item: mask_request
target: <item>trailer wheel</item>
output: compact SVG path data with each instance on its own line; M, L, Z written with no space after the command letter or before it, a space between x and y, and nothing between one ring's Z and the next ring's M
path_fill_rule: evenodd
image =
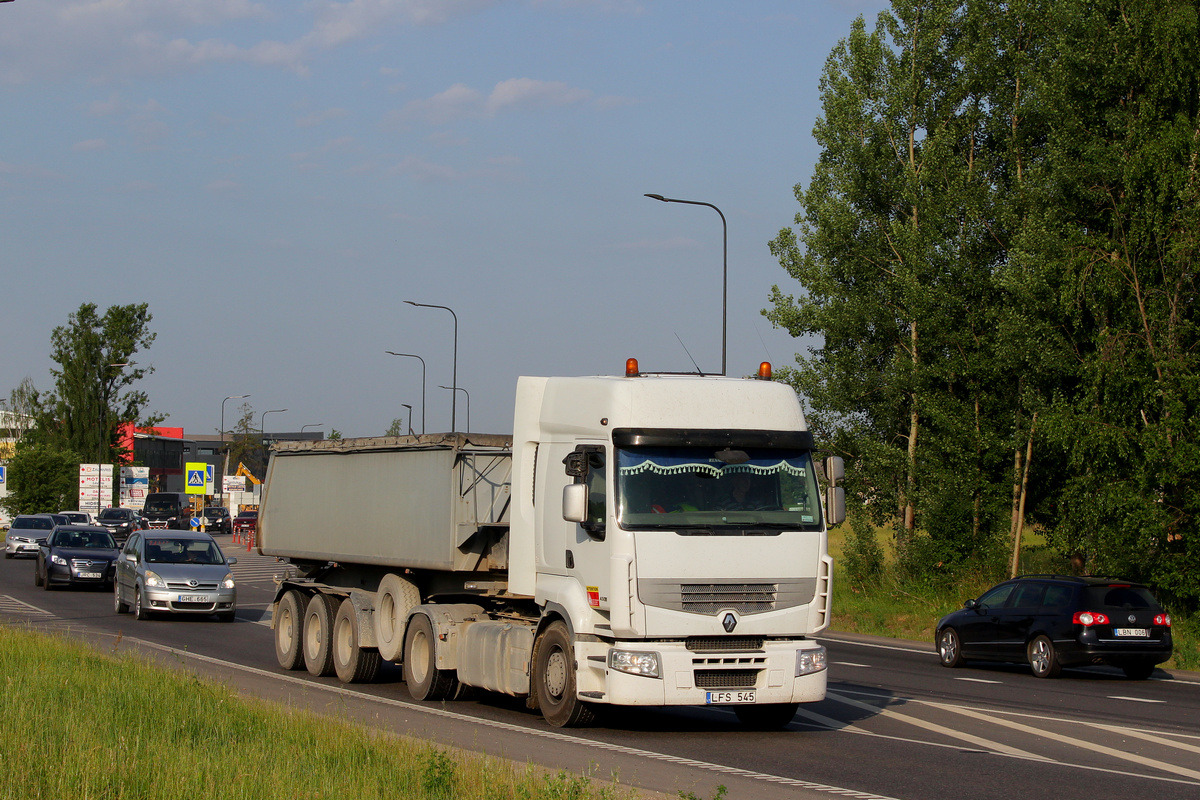
M332 630L338 599L333 596L317 593L309 601L305 612L302 636L305 666L309 673L318 677L334 675Z
M436 639L430 619L424 614L417 614L412 617L405 636L403 658L403 673L410 695L417 700L436 700L453 699L459 688L456 671L436 668Z
M286 591L279 601L275 610L274 629L275 651L278 663L284 670L299 670L304 664L304 656L302 648L302 638L304 597L299 591L293 589Z
M579 700L576 694L576 675L574 651L566 625L560 621L555 621L548 626L538 638L534 656L533 690L539 707L545 719L554 727L569 727L587 725L595 719L595 711L591 704Z
M389 573L382 580L376 593L375 614L375 636L381 658L388 661L399 661L403 656L405 641L405 624L410 611L421 603L420 592L413 583L393 573Z
M364 649L359 647L360 638L357 613L352 601L346 597L339 606L333 625L332 647L334 667L338 677L344 683L371 682L375 677L381 662L379 652L373 648Z

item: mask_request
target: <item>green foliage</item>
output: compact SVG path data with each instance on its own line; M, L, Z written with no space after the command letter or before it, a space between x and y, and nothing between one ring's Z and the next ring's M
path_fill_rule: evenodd
M701 798L693 792L680 790L677 794L681 800L701 800ZM723 800L727 794L727 787L723 784L718 786L712 800Z
M421 774L421 783L422 789L428 797L446 800L456 797L457 781L456 771L454 762L447 752L435 749L431 749L425 753Z
M850 534L841 561L841 570L849 581L858 586L878 585L883 576L884 564L884 553L877 537L876 532L867 515L856 509L849 517Z
M793 369L779 372L805 399L815 432L824 445L848 458L847 496L860 497L875 524L893 523L901 568L912 577L979 563L1000 564L1020 521L1045 527L1049 545L1063 556L1080 551L1090 567L1146 580L1189 606L1200 604L1200 306L1194 273L1200 250L1200 25L1192 0L1135 5L1111 0L895 0L870 31L860 18L828 59L821 83L823 111L813 132L823 151L807 186L797 185L796 230L784 228L769 246L800 292L773 291L766 317L809 344Z
M8 495L0 502L10 514L47 513L76 507L78 503L79 469L80 458L77 454L49 445L22 439L17 445L7 468Z

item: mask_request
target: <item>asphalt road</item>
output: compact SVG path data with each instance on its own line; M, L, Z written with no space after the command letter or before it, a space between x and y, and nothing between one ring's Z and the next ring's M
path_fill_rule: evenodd
M678 796L680 790L708 799L724 784L729 800L832 797L949 800L953 798L1189 798L1200 796L1200 675L1158 671L1150 681L1130 681L1114 669L1066 670L1059 680L1038 680L1023 667L976 667L949 671L939 666L931 644L835 635L821 637L831 653L828 699L804 707L784 732L745 732L727 710L702 708L610 710L595 727L565 731L553 729L513 699L490 695L449 703L421 703L410 700L397 669L385 669L376 684L347 686L300 672L283 673L275 663L268 614L274 579L285 567L219 536L226 554L238 556L239 612L235 624L196 619L139 621L113 612L111 594L87 590L44 590L34 587L32 560L0 561L0 621L77 635L104 649L136 649L169 664L213 676L244 693L357 720L364 724L523 762L531 762Z

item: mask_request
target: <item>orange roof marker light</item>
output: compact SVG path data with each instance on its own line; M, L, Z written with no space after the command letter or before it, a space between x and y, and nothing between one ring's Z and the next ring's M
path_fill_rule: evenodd
M625 372L626 377L638 377L640 374L639 365L636 358L627 358Z
M766 380L772 380L772 366L770 362L765 361L760 363L757 376L759 379Z

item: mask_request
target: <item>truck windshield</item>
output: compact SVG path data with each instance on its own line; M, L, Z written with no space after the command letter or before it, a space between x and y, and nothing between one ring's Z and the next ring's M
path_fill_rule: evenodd
M616 470L618 514L621 526L627 529L668 528L684 534L768 534L786 530L819 530L821 525L820 497L809 450L767 448L739 450L681 446L677 447L618 447Z

